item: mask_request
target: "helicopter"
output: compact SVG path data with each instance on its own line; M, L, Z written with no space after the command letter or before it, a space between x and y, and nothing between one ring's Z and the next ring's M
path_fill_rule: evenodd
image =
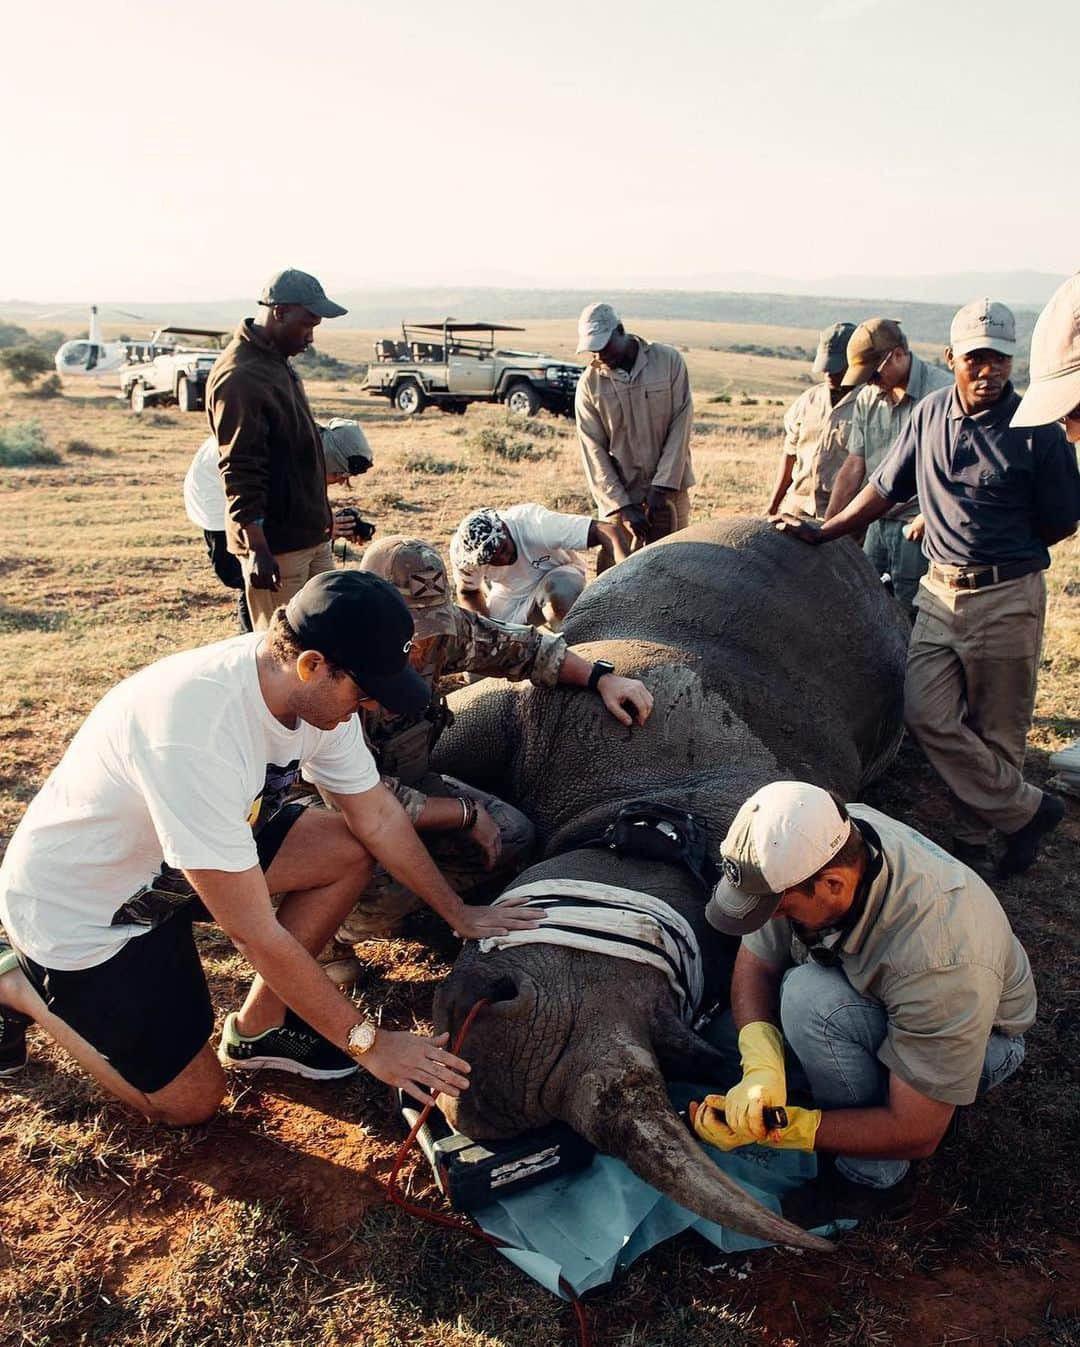
M105 341L102 337L97 305L90 307L89 336L64 342L58 349L55 356L55 369L62 378L84 378L97 379L114 374L132 359L142 358L150 347L150 342L125 340Z

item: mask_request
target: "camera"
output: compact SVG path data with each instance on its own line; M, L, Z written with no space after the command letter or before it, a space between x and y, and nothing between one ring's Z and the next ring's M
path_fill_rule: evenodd
M354 535L357 540L365 542L370 541L376 531L376 524L362 518L359 511L355 507L345 506L336 511L337 517L346 516L354 522Z

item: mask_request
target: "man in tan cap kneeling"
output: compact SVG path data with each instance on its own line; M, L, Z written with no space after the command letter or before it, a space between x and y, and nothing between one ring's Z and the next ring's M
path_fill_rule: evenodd
M715 929L742 937L731 980L731 1007L744 1074L724 1095L709 1096L691 1112L696 1133L705 1141L726 1151L757 1143L827 1154L832 1162L784 1214L813 1226L831 1218L900 1214L913 1196L909 1161L934 1154L957 1106L965 1106L1010 1076L1024 1059L1024 1034L1036 1017L1036 991L1028 959L993 892L979 877L915 830L862 803L845 806L820 787L792 780L768 784L743 804L721 846L722 873L705 911ZM789 1105L789 1071L809 1087L810 1109Z
M910 350L907 338L896 320L876 316L857 326L847 345L847 370L841 386L857 390L847 444L848 457L839 468L825 518L838 514L852 499L885 458L909 422L913 408L929 393L952 385L951 374L928 364ZM913 602L926 562L919 545L922 527L918 498L894 503L883 517L868 526L863 546L879 575L889 574L895 596L913 621Z

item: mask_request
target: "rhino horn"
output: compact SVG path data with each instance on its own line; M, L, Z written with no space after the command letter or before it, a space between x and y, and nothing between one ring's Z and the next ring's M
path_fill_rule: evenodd
M566 1121L601 1151L620 1158L642 1179L684 1207L709 1220L766 1241L824 1252L835 1247L827 1240L807 1232L761 1205L713 1164L671 1107L657 1061L649 1049L637 1043L608 1042L604 1046L604 1066L595 1065L596 1057L577 1075L560 1112Z

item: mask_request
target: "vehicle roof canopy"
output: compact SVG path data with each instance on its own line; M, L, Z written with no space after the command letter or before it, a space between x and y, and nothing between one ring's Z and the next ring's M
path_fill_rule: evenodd
M495 332L526 331L523 327L496 324L478 321L474 322L464 322L448 318L442 322L410 323L404 325L410 328L424 331L439 332Z
M167 326L157 329L156 335L174 335L199 336L219 339L230 334L229 330L219 329L208 329L180 326Z

